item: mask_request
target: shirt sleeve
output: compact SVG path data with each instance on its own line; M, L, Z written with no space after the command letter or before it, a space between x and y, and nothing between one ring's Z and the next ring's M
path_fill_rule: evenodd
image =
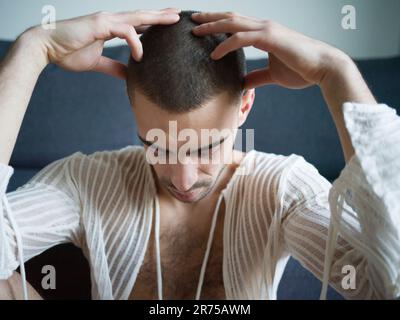
M14 168L9 165L0 164L0 279L6 279L10 277L15 269L22 263L50 248L61 243L71 242L79 247L80 231L80 203L74 191L74 187L69 177L68 171L69 157L54 162L45 167L25 184L12 192L6 193L7 186L10 178L14 172Z
M345 103L343 107L346 125L352 140L355 153L332 185L318 173L317 169L302 158L294 164L286 181L284 201L285 214L282 226L285 245L290 253L304 266L323 282L322 298L326 295L327 282L348 299L392 299L398 297L400 292L400 209L398 202L400 186L399 164L400 120L394 110L383 104L372 105ZM352 284L348 282L350 273L354 276Z

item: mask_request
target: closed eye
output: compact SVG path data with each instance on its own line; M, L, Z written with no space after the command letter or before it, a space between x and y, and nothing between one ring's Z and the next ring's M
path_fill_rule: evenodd
M211 157L219 147L219 145L215 146L210 146L208 149L198 150L198 157L204 158L205 157Z

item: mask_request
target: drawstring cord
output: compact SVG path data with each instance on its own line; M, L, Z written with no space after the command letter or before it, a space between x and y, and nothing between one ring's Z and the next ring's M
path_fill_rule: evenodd
M207 247L203 261L197 290L196 297L195 299L198 300L200 299L200 296L204 279L204 277L208 260L209 255L211 248L214 235L214 232L218 215L219 209L220 204L223 197L223 193L221 193L218 199L217 204L215 210L213 214L213 218L207 245Z
M157 280L158 294L159 300L163 300L162 291L162 277L161 268L160 247L159 239L160 219L160 212L158 200L156 200L156 222L155 220L156 226L155 232L156 234L156 245L157 265Z
M322 287L320 295L320 300L326 300L329 280L330 275L333 256L337 240L338 232L338 225L334 219L337 217L338 224L342 214L343 206L343 197L340 197L339 204L331 198L330 201L331 217L329 227L325 253L324 267L323 276Z

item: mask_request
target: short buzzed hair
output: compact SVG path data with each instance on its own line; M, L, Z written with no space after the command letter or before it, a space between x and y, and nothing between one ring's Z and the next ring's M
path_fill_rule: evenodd
M184 113L200 107L209 100L224 92L228 93L231 98L232 103L237 103L244 92L244 76L246 72L246 62L243 49L239 49L229 53L219 60L212 60L210 55L217 45L228 38L229 34L222 33L203 36L197 36L192 33L193 26L199 25L191 19L191 14L199 11L182 11L178 22L171 25L154 25L148 28L140 37L143 47L143 59L138 63L130 56L128 65L127 90L132 105L135 91L138 90L159 107L174 113Z

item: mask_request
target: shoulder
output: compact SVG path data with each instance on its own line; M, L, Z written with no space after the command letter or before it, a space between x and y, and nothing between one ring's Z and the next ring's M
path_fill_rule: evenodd
M120 149L98 151L88 154L86 154L80 151L76 152L61 160L69 165L70 169L74 172L78 171L92 172L93 170L110 169L117 169L121 171L128 170L132 170L143 165L145 161L143 147L131 145Z
M243 169L245 172L245 179L248 183L258 179L283 179L296 168L306 167L318 172L316 168L305 160L303 156L295 154L285 155L264 152L253 150L244 158Z
M314 202L319 203L325 206L331 183L320 174L315 166L305 160L303 156L295 154L283 155L271 153L267 153L254 150L247 154L240 168L245 171L237 175L229 188L229 196L242 202L244 199L259 211L267 213L267 218L271 219L275 212L282 212L278 215L283 218L283 213L287 212L287 208L307 203Z
M135 146L131 145L120 149L98 151L87 154L79 151L50 163L32 178L32 182L52 183L53 180L64 181L75 186L76 189L81 189L83 185L88 187L97 185L98 181L101 180L106 184L120 182L127 179L135 180L135 174L142 172L146 173L146 162L144 148L140 146Z
M302 156L297 154L283 155L252 150L249 154L247 154L242 165L240 174L237 180L241 187L248 189L252 189L255 193L281 194L287 192L295 192L299 189L304 188L309 188L317 190L328 190L331 186L328 180L322 176L314 165L309 162Z

